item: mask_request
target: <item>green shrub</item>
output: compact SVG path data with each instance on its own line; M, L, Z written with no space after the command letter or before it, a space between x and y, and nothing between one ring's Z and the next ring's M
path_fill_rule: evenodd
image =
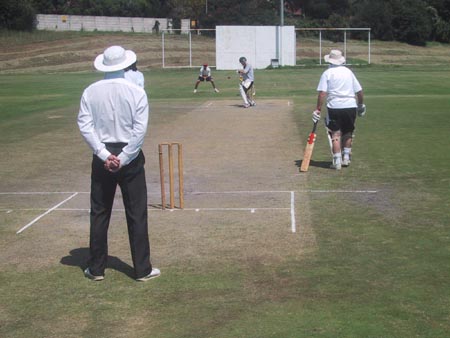
M0 4L0 28L7 29L15 30L30 31L35 28L35 20L36 14L34 9L31 4L28 0L3 0Z

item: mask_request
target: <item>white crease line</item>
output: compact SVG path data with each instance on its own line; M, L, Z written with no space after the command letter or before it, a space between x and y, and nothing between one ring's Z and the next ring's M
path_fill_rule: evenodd
M304 190L306 191L301 191L306 193L308 192L311 193L376 193L379 191L375 190Z
M295 208L295 195L294 191L291 191L291 206L290 210L291 214L291 227L292 233L295 233L296 231L296 225Z
M49 209L44 213L37 217L29 223L16 232L16 234L19 234L25 230L36 222L43 217L51 212L77 195L78 195L78 193L74 193L69 197L56 205L50 209Z
M290 208L268 208L260 207L262 208L254 207L249 207L247 208L194 208L174 209L169 209L167 210L182 211L249 211L253 213L259 210L290 210Z
M262 211L271 210L282 210L284 211L292 209L289 207L284 207L276 208L272 207L268 208L262 207L233 208L187 208L181 209L177 208L173 209L168 208L164 209L156 208L150 207L152 208L148 208L148 211L246 211L255 212L259 210L264 210ZM0 209L1 212L6 212L8 213L14 211L12 210L19 211L40 211L47 210L44 208L36 208L32 209L28 208L29 209ZM91 210L88 208L59 208L51 211L84 211L88 212ZM123 212L126 210L122 208L113 208L111 212Z
M260 191L209 191L199 191L185 192L185 195L190 194L194 195L197 194L248 194L271 193L289 193L292 191L285 190L277 191L265 190ZM335 189L337 190L297 190L294 192L301 193L378 193L378 190L341 190ZM81 194L90 194L90 192L76 192L70 191L72 192L0 192L0 195L40 195L63 194L74 194L72 193ZM148 195L160 194L160 192L148 192ZM122 195L118 192L115 196L119 197Z
M220 191L214 192L198 191L194 191L187 194L189 194L233 194L249 194L268 193L289 193L292 191Z
M42 195L61 194L88 194L91 192L75 192L72 191L68 192L0 192L0 195Z
M274 191L266 190L260 191L215 191L217 192L212 191L208 192L209 191L199 191L185 192L185 195L206 194L253 194L276 193L290 193L293 191L283 190ZM334 190L297 190L293 192L300 193L378 193L378 190L341 190L338 189Z

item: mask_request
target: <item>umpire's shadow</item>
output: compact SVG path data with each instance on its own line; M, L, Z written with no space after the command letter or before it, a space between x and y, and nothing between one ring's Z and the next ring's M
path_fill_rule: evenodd
M87 262L89 255L89 248L77 248L70 251L70 255L61 258L60 263L66 265L71 266L75 266L79 267L83 271L87 266ZM128 264L124 262L117 257L113 256L108 256L107 268L116 270L124 274L133 279L135 278L134 273L134 269Z

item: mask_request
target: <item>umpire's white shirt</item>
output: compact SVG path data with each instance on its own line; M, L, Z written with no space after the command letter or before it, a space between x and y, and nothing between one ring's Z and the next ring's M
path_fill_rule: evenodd
M83 137L92 150L101 160L105 161L111 154L106 148L104 143L128 143L118 156L123 167L128 164L138 155L144 141L148 123L149 107L146 92L138 86L123 78L114 78L112 79L105 79L94 83L84 90L81 100L78 121L79 128Z
M356 93L362 90L362 87L351 70L344 66L330 66L322 75L320 79L317 91L327 92L327 107L333 109L352 108L357 107L357 102L355 97Z

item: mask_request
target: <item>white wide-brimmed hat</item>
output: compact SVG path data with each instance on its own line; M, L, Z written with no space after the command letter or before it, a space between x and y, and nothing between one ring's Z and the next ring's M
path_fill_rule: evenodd
M331 50L330 54L324 56L325 63L326 62L335 65L341 65L345 63L346 62L345 58L340 50Z
M113 72L121 70L126 68L136 62L137 58L135 53L130 50L126 50L120 46L111 46L106 49L103 54L98 55L94 61L94 65L97 70L104 72Z

